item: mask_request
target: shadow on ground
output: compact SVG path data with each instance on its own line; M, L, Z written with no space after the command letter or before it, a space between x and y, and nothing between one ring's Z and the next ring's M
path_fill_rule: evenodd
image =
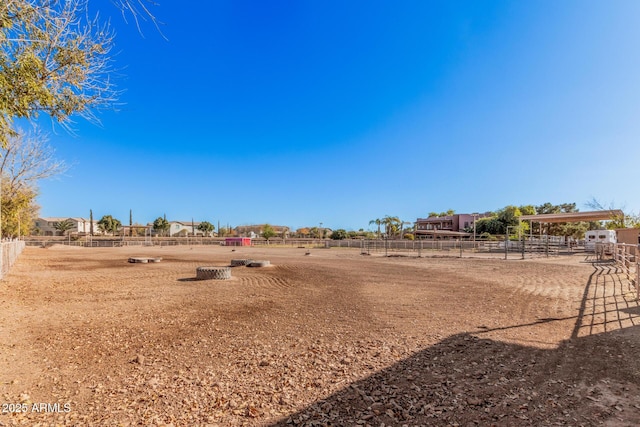
M640 406L637 397L640 390L640 365L637 361L637 349L640 345L640 308L625 279L612 264L599 262L592 264L594 270L586 285L571 337L552 350L516 345L483 338L483 333L465 333L454 335L362 380L355 382L333 394L272 425L336 426L351 425L389 426L416 425L531 425L640 425ZM551 322L560 319L546 318L539 322ZM516 328L527 325L511 325L504 328Z

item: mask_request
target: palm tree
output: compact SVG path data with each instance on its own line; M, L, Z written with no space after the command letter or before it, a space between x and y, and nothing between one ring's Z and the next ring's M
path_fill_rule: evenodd
M65 235L67 231L73 228L74 224L72 220L70 219L66 219L65 221L57 222L54 223L53 226L57 231L61 232L62 235Z
M383 223L381 219L377 218L369 221L369 225L374 224L378 225L377 226L377 237L380 238L380 228L382 224Z
M395 236L398 231L399 225L401 221L397 216L393 216L386 215L382 220L382 222L385 227L385 234L387 238Z

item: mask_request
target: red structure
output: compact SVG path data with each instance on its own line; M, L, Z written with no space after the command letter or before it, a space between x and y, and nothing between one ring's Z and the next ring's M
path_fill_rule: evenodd
M243 237L232 237L228 238L225 238L225 246L251 246L251 238Z

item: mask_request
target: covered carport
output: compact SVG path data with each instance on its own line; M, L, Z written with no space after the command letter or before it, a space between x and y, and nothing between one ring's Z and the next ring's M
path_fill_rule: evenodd
M519 221L527 220L530 221L530 230L533 229L533 223L537 222L541 224L577 222L602 221L606 221L624 219L624 213L618 209L612 209L610 210L591 211L581 212L557 213L549 214L523 215L519 217ZM542 226L540 228L542 231Z

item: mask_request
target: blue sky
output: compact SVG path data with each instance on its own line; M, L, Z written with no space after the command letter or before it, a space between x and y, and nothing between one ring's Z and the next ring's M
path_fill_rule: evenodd
M130 21L127 25L108 0L94 0L90 6L109 16L117 33L115 65L119 70L116 83L124 90L118 110L101 113L101 127L77 119L74 136L55 126L50 142L71 168L64 176L41 183L41 216L88 216L90 208L97 218L108 213L128 224L130 208L135 222L145 223L165 214L169 220L204 220L233 226L266 222L295 228L320 224L331 228L368 229L370 220L392 214L410 222L433 211L452 209L460 213L494 210L510 205L575 202L582 211L593 197L635 213L640 212L637 183L640 166L640 49L640 3L636 1L271 1L250 1L164 2L153 8L166 39L148 22L142 24L142 36Z

